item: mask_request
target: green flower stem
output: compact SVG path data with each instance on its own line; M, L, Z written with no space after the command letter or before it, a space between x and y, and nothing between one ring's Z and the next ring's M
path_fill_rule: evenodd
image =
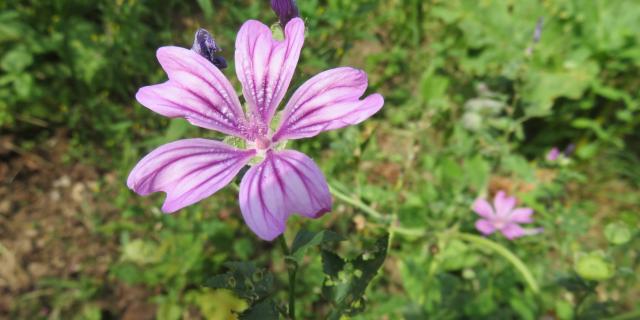
M476 235L464 233L456 233L453 235L460 239L476 245L481 248L486 248L491 250L500 255L512 264L522 276L527 284L533 292L537 294L539 291L539 287L535 279L530 271L522 261L509 250L503 246L487 238L481 237Z
M363 202L361 200L347 195L332 185L329 185L330 192L337 198L344 202L353 206L361 210L373 218L378 221L384 221L388 220L384 215L369 206Z
M607 320L627 320L640 319L640 308L635 310L622 314L605 319Z
M476 245L481 248L489 249L501 256L511 263L516 270L521 274L524 280L534 293L539 293L539 287L531 272L522 261L509 250L503 246L487 238L465 233L453 232L452 235L462 240ZM335 187L330 185L330 190L333 195L340 200L346 203L354 206L366 213L376 221L385 224L382 226L395 233L413 237L421 237L427 235L426 230L417 228L404 228L390 223L386 217L379 212L364 203L358 199L347 195L339 190Z
M287 266L289 285L289 307L288 309L289 319L295 320L296 315L295 310L295 287L298 265L297 260L290 258L290 251L286 242L284 235L278 238L282 249L285 256L285 262Z

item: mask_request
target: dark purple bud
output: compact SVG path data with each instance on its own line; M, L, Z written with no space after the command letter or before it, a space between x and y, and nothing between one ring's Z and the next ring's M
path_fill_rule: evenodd
M533 40L534 43L538 43L539 42L541 37L544 20L544 17L540 17L538 20L534 31Z
M201 28L197 30L192 48L190 49L199 54L208 60L218 68L221 69L225 69L227 66L226 60L221 56L216 55L216 53L222 51L220 47L218 47L210 33L206 30Z
M279 18L281 27L285 28L286 24L292 19L300 16L298 8L296 4L295 0L271 0L271 6L273 10Z
M563 152L566 157L568 157L574 153L576 147L575 144L571 143L565 148L564 152Z

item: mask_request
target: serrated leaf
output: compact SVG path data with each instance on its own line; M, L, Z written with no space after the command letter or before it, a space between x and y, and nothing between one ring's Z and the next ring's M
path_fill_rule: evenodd
M377 240L373 246L353 260L349 260L345 262L342 258L328 251L323 251L323 271L329 276L323 285L323 295L333 303L335 307L329 316L330 319L339 319L340 315L346 314L351 315L362 311L364 301L363 296L367 287L378 271L386 258L389 237L387 233L386 235Z
M274 302L270 299L266 299L252 306L239 315L239 319L244 320L276 320L280 318L279 313Z
M256 268L254 264L250 262L228 262L224 265L231 270L226 273L214 276L206 281L205 286L218 289L227 289L232 291L239 297L249 301L251 303L264 299L271 294L273 285L274 278L272 274L262 269Z
M325 243L331 242L335 242L344 240L344 238L336 233L328 230L318 232L314 232L306 230L300 230L297 234L292 244L291 252L291 256L299 263L300 263L306 252L310 247L321 245Z
M323 272L331 277L338 277L338 273L343 269L346 262L343 259L333 252L326 250L322 250L321 254L322 260Z

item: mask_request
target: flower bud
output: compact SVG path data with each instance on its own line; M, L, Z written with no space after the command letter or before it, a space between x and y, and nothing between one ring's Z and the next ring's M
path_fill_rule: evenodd
M287 23L292 19L300 16L299 11L295 2L295 0L271 0L271 6L273 10L279 18L281 27L284 29Z
M195 34L194 42L191 50L199 54L208 60L218 68L221 69L225 69L227 66L226 60L221 56L217 56L216 53L222 51L220 47L218 47L210 33L206 29L199 28Z

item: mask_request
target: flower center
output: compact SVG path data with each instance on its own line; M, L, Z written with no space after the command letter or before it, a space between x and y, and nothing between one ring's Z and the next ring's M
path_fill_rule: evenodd
M494 227L498 230L502 230L504 228L510 223L510 219L507 217L497 217L493 222Z
M254 142L255 144L255 148L259 150L263 150L267 149L271 147L271 140L263 136L262 137L258 137Z

